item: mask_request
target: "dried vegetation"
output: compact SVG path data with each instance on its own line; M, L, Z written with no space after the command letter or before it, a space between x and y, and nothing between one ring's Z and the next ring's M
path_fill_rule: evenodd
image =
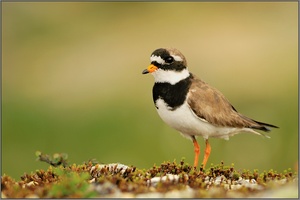
M116 163L104 165L94 161L89 161L81 165L67 165L67 154L57 154L50 156L37 152L38 159L51 165L46 171L42 170L37 170L29 174L26 173L22 176L20 181L16 181L7 175L3 175L1 179L1 187L2 197L13 198L78 198L101 197L151 197L204 198L261 197L298 197L298 175L290 169L285 170L281 173L271 170L262 172L246 170L236 170L233 165L229 166L225 166L223 162L217 165L213 165L205 169L196 169L186 163L182 159L179 163L173 162L165 162L158 166L154 166L149 169L139 169L133 166L128 166Z

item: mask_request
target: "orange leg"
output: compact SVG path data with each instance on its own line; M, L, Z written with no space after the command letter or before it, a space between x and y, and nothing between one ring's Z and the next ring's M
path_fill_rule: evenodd
M200 152L200 148L199 144L198 144L196 139L195 136L192 136L192 138L194 146L195 157L194 160L194 167L197 167L198 163L198 160Z
M206 164L208 159L211 152L211 147L208 141L208 139L206 139L206 144L205 153L203 161L202 165L203 163L203 168L204 168Z

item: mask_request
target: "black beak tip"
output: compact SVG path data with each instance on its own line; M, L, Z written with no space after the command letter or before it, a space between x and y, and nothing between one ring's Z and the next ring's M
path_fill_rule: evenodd
M146 74L149 73L147 69L146 69L142 71L142 74Z

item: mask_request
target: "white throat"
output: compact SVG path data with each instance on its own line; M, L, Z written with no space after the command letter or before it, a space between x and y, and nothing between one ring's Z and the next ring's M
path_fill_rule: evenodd
M154 76L155 82L159 82L161 83L165 82L169 83L173 85L179 82L180 81L185 79L190 76L188 69L183 69L182 71L164 70L163 70L159 68L155 71L151 73Z

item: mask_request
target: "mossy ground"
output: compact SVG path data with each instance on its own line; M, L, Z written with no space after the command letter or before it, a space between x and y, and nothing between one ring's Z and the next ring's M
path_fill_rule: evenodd
M212 165L206 168L195 169L183 160L179 162L166 162L148 169L139 169L133 166L128 166L117 164L102 165L95 161L89 161L79 165L75 164L71 165L67 164L67 154L57 154L50 156L37 152L38 159L51 164L47 170L37 170L29 174L25 173L18 182L7 175L2 175L1 182L2 197L13 198L40 197L38 198L78 198L101 197L177 197L206 198L212 197L217 198L246 197L298 197L298 174L290 169L284 170L284 172L279 173L271 169L263 172L258 172L258 170L239 170L235 169L234 165L227 166L222 162L216 165ZM155 177L162 177L156 180ZM284 188L280 194L281 188Z

